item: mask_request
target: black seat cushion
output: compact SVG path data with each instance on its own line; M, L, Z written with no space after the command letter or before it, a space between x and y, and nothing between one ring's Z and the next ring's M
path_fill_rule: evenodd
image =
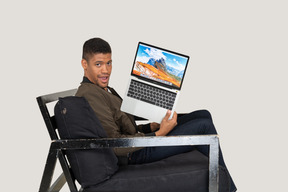
M106 133L100 123L94 112L85 98L81 97L71 96L70 97L60 98L56 105L54 109L55 117L57 125L61 139L78 139L101 138L105 138L107 137ZM67 150L66 153L76 180L84 187L95 185L108 179L118 170L118 160L115 154L111 148L107 149L103 149L83 150Z
M147 164L133 165L120 166L119 170L108 180L97 185L86 188L85 187L83 192L173 192L177 191L182 192L188 192L192 191L199 192L208 192L208 168L208 158L195 149L194 151L173 156L163 160ZM229 176L227 170L220 166L219 169L219 192L229 192Z

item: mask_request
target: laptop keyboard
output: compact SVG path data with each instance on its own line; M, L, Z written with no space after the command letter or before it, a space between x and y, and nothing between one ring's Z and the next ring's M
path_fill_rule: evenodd
M128 92L127 96L146 102L157 106L171 110L172 110L173 105L176 97L176 93L171 92L149 85L133 80L132 79Z

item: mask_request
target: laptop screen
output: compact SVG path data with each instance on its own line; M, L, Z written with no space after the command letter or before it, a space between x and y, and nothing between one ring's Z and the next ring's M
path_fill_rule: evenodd
M164 49L150 45L145 43L139 42L136 54L132 71L132 75L148 80L154 83L160 84L168 87L180 90L187 67L189 56L177 53Z

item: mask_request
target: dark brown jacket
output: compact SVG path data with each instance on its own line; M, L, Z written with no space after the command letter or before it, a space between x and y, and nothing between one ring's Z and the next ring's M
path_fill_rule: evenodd
M143 132L143 126L141 125L137 126L134 120L134 117L121 111L120 109L122 100L119 96L114 95L116 92L111 88L110 88L114 94L110 93L111 92L106 91L98 86L92 83L82 82L77 91L76 96L82 97L86 98L86 99L96 114L108 136L108 137L112 138L127 137L137 137L146 136ZM115 148L114 150L117 156L125 156L129 153L133 152L141 148Z

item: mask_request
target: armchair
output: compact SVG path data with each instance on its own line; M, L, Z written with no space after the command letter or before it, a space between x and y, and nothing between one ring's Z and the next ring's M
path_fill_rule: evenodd
M37 101L49 134L51 142L40 186L39 192L60 191L65 183L67 183L71 192L124 191L133 191L138 188L136 191L175 191L175 189L184 189L181 191L207 191L212 192L225 191L229 191L229 181L226 169L218 165L219 143L217 135L194 136L176 136L154 137L116 138L105 138L101 137L89 138L61 138L57 129L59 124L54 115L51 116L47 106L48 103L57 101L61 98L73 97L76 92L76 88L71 90L45 95L37 97ZM98 155L105 154L105 158L110 157L113 161L114 155L109 152L112 148L125 147L141 147L164 146L179 146L182 145L210 145L210 154L208 158L195 150L186 154L177 155L157 162L140 165L118 165L117 161L110 163L110 167L104 169L111 169L108 175L90 186L84 185L85 181L82 180L79 175L83 175L81 171L81 166L75 162L69 153L73 153L74 156L78 158L76 152L81 152L85 153L98 150ZM59 160L63 172L51 186L51 184L57 159ZM80 189L77 188L76 179L81 186ZM156 180L158 185L152 183ZM84 164L87 159L83 158ZM94 171L93 174L97 175L98 173ZM100 158L95 160L96 164Z

